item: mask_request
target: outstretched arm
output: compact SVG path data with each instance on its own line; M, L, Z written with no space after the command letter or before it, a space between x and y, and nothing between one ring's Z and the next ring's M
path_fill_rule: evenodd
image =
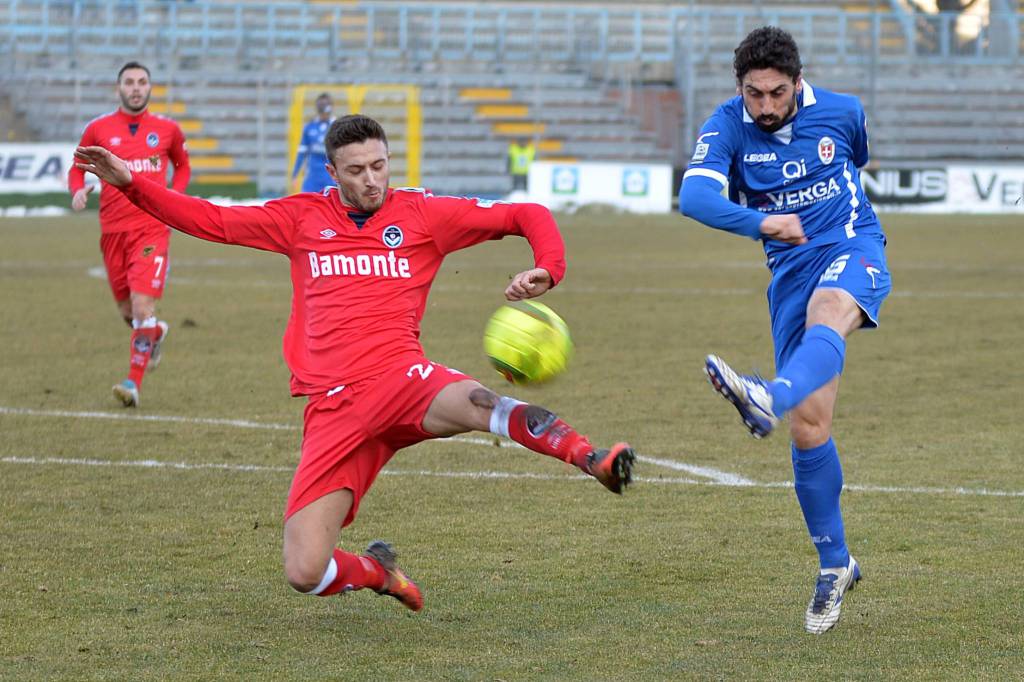
M140 175L134 177L124 161L102 147L93 146L76 148L76 168L93 173L110 186L118 189L134 204L170 227L199 238L220 243L236 244L283 253L288 252L295 221L293 210L287 199L270 202L264 206L240 207L221 207L199 198L177 193Z

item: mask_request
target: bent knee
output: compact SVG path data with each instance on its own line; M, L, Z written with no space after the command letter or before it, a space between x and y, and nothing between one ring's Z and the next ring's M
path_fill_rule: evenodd
M284 564L284 571L286 580L292 588L301 593L309 593L319 586L325 574L327 567L319 562L314 562L307 559L292 559L286 558Z
M809 449L818 446L827 441L831 433L831 419L822 420L813 422L797 419L792 419L790 426L790 435L793 442L799 449Z

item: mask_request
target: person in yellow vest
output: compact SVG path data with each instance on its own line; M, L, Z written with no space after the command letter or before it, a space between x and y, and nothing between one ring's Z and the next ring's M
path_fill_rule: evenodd
M536 151L533 142L525 138L520 138L508 146L508 170L512 178L512 191L526 191L529 169L534 159Z

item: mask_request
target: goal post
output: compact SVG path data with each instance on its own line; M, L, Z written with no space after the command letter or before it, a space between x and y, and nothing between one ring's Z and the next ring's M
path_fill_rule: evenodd
M294 87L288 117L288 165L286 171L289 180L304 125L316 115L315 100L321 93L327 93L333 99L335 116L359 113L369 116L380 122L387 134L390 154L391 186L419 186L421 181L422 129L422 116L419 87L407 84L328 84L304 83ZM301 183L301 173L297 180Z

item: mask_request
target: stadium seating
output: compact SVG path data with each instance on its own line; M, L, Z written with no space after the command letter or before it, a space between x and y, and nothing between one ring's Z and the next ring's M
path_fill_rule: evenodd
M181 71L165 78L157 71L152 108L155 113L168 113L181 122L188 136L197 182L254 181L270 192L284 191L291 166L286 143L291 88L297 83L323 81L320 73L259 76L239 74L207 75ZM508 188L505 164L506 142L517 134L495 132L501 125L517 122L518 117L481 115L479 101L463 101L458 94L470 88L517 82L515 78L497 78L484 74L465 73L439 77L409 74L400 80L421 85L424 141L422 184L444 192L504 193ZM550 89L540 80L538 114L528 119L541 125L541 157L608 158L670 161L670 154L656 145L651 133L645 131L612 100L595 92L585 75L552 74ZM111 74L118 68L112 65L110 70L89 74L36 74L28 82L16 77L5 83L6 88L32 90L32 125L51 139L77 140L84 122L115 107ZM536 82L530 88L504 86L513 100L530 103ZM79 93L69 100L68 92Z
M38 140L74 140L87 120L114 107L112 75L126 59L141 58L155 69L154 111L167 111L186 126L200 182L255 182L266 194L285 190L290 169L287 142L292 89L302 83L406 83L419 86L423 116L422 183L439 191L499 193L508 189L504 155L508 141L523 134L536 140L541 158L670 162L682 166L695 130L717 103L735 93L731 72L732 48L749 29L774 22L792 31L801 46L808 79L817 85L860 95L871 118L874 157L888 161L975 159L1016 161L1017 122L1024 109L1024 81L1018 46L995 40L950 53L895 3L842 3L796 0L736 2L705 0L686 6L668 2L639 5L566 3L550 6L520 3L448 4L405 3L127 2L120 0L21 0L0 5L0 93L15 116L20 112ZM1003 17L992 25L1021 36L1021 17Z

